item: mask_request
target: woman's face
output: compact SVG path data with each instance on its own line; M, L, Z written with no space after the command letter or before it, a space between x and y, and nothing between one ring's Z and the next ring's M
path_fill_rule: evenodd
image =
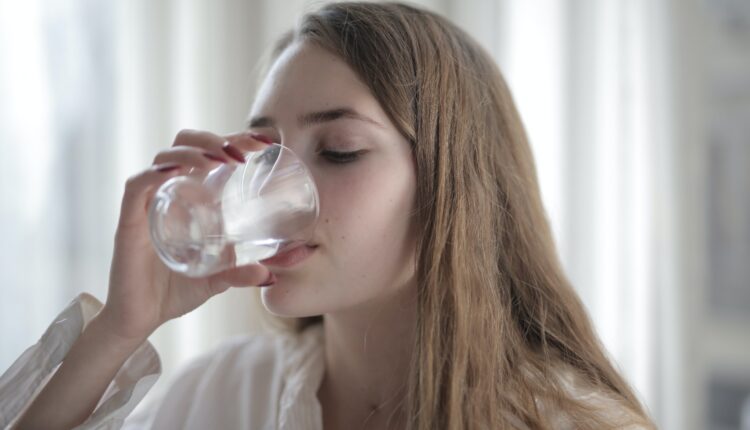
M320 217L312 242L319 245L307 259L287 268L268 266L278 279L274 285L262 288L262 301L269 311L279 316L298 317L357 309L383 300L414 285L414 228L411 217L414 206L416 184L415 167L409 143L397 130L367 87L344 61L314 44L304 42L291 45L275 62L259 91L250 115L250 129L290 148L306 163L313 175L319 191ZM356 153L351 156L337 156L331 152Z

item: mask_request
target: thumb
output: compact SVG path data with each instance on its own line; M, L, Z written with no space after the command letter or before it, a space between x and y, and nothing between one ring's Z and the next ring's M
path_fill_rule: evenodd
M226 270L209 277L209 282L213 284L224 284L237 287L258 286L265 286L274 283L276 280L275 275L264 266L260 264L250 264Z

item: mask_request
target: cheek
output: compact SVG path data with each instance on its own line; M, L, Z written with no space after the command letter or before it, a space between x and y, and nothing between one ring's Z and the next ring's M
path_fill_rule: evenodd
M332 262L338 276L346 277L338 281L360 283L364 278L374 282L387 282L389 278L407 258L411 241L409 216L412 210L414 197L414 180L407 165L399 167L390 164L387 170L383 168L364 169L333 182L326 182L321 193L321 225L325 231L324 235L330 246Z
M374 163L366 168L335 172L317 172L316 178L320 200L320 219L314 237L325 247L313 258L304 271L291 272L280 277L277 286L263 290L263 302L268 310L278 315L295 316L316 315L354 307L393 294L410 285L414 275L414 226L411 217L415 195L416 181L411 164L404 160Z

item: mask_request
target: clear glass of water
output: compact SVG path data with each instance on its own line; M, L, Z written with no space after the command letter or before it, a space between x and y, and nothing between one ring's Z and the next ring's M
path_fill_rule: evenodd
M158 255L170 269L192 277L203 277L234 267L254 263L283 251L289 247L310 241L318 219L319 210L317 189L308 168L289 148L278 144L273 144L264 150L245 153L245 164L224 164L209 171L193 171L187 175L173 178L163 184L156 192L149 210L150 233L152 242Z

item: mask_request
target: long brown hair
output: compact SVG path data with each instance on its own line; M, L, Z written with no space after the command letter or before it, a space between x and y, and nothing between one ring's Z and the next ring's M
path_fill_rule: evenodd
M315 43L344 59L369 88L404 137L411 143L417 171L416 213L414 221L420 230L417 241L418 324L406 401L408 428L421 430L436 429L561 428L564 422L581 429L620 428L629 423L653 426L634 393L608 359L583 306L561 268L540 195L535 166L524 128L504 79L489 55L465 32L437 14L399 3L334 3L304 17L299 26L280 40L274 51L274 58L295 40ZM297 320L297 331L321 319L317 318Z

